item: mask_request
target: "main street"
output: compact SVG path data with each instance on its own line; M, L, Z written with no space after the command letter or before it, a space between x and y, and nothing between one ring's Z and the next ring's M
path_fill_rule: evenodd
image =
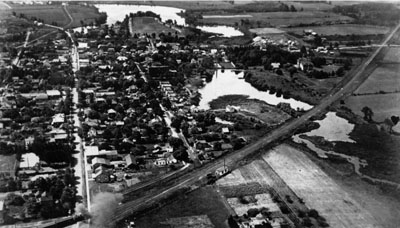
M318 113L326 112L326 109L335 102L349 95L363 83L368 78L369 74L364 74L367 68L381 51L399 28L400 24L398 24L375 51L360 65L356 69L352 71L353 74L348 76L351 80L346 80L344 85L335 89L316 106L301 116L286 123L279 128L271 132L254 143L240 150L233 152L225 157L224 160L220 159L212 163L208 164L178 178L176 182L159 190L158 195L147 195L139 199L127 202L119 206L115 214L114 221L119 221L131 215L131 214L147 205L154 203L171 193L183 187L192 185L200 179L204 177L209 173L213 173L217 169L221 167L225 164L229 167L233 167L247 156L279 139L288 135Z

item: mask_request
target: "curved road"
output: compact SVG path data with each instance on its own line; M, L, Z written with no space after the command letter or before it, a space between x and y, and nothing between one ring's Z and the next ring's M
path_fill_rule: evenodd
M281 138L286 136L299 127L313 116L321 112L325 112L326 108L335 102L352 93L356 89L368 78L369 74L364 74L364 72L399 28L400 24L398 24L369 58L364 61L361 65L355 68L353 76L347 76L352 78L341 88L338 88L334 90L316 106L300 117L286 123L278 129L268 134L256 142L240 150L233 152L225 157L225 164L229 167L233 166L250 154ZM219 159L212 163L206 165L190 173L184 175L180 178L178 183L175 183L160 190L157 195L148 195L138 199L120 205L115 214L114 221L119 221L129 216L134 212L140 209L144 206L154 203L171 193L183 187L193 184L210 173L223 166L224 160Z

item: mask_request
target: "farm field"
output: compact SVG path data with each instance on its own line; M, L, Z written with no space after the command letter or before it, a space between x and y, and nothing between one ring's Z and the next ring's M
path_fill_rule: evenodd
M135 222L138 227L156 228L172 227L166 223L169 219L190 216L207 216L215 227L222 228L228 227L226 221L230 214L222 200L214 188L209 186L198 189L186 195L179 196L177 200L159 209L151 211L144 216L139 218Z
M315 2L309 2L291 1L287 1L289 2L284 2L288 5L292 5L299 11L303 8L304 11L312 11L319 10L323 11L330 10L335 6L325 3L327 2L319 2L321 3Z
M143 34L147 33L150 34L155 33L157 34L162 32L166 34L170 32L173 34L177 31L173 29L163 25L158 22L151 17L134 17L133 20L133 28L132 28L135 33L139 33Z
M400 78L399 74L400 70L400 64L382 64L380 67L376 68L366 81L353 93L358 94L364 94L377 93L381 91L386 92L400 92Z
M304 154L298 150L286 145L280 145L262 157L299 197L303 198L307 206L315 209L326 218L331 227L358 227L362 228L375 227L379 227L378 223L372 215L367 211L322 170Z
M242 20L246 19L250 21L253 21L262 26L274 26L278 27L293 26L301 24L320 23L342 21L351 22L353 19L349 17L327 12L311 11L307 12L276 12L254 13L247 13L241 17L238 15L233 18L227 18L228 14L224 14L217 18L214 14L212 18L208 17L211 15L204 15L203 19L199 20L200 22L208 24L216 24L233 25L236 23L240 25L241 21ZM298 19L301 18L301 20Z
M250 32L255 33L258 35L267 34L278 34L285 33L285 31L275 28L270 27L267 27L263 28L256 28L250 29Z
M398 47L390 47L389 50L385 56L383 60L383 62L395 63L399 63L400 65L400 48Z
M35 17L44 21L44 23L51 24L54 22L61 26L66 25L70 21L66 14L65 13L61 5L26 5L14 4L10 4L11 7L13 7L12 11L16 12L16 13L18 17L21 13L24 14L29 20L31 17Z
M85 24L95 23L96 19L100 16L100 14L97 9L97 8L89 6L75 5L68 5L67 8L69 13L70 13L74 20L70 27L78 27L82 26L81 21Z
M347 107L351 109L352 111L358 115L363 116L361 109L366 106L370 107L374 114L372 119L378 122L384 121L386 118L390 118L393 114L394 115L400 116L400 109L399 105L400 101L400 93L392 93L388 94L378 94L368 95L356 96L352 96L346 99L345 103Z
M285 31L294 33L299 35L303 35L303 31L306 30L312 30L317 33L323 35L353 35L351 34L358 35L385 34L391 30L388 27L378 26L359 25L353 24L338 24L338 25L316 26L309 26L294 28L285 28Z

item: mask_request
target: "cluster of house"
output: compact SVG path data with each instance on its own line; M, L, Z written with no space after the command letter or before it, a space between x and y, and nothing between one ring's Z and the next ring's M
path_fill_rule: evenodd
M30 146L35 142L36 138L44 139L46 143L57 143L70 145L70 135L69 131L73 124L65 112L64 103L70 86L65 78L72 78L68 45L65 39L61 39L60 32L54 41L45 42L39 41L34 46L28 47L16 57L12 59L8 59L2 67L4 73L0 89L0 142L7 148L14 148L14 153L22 153L14 164L8 164L9 172L13 174L8 176L1 175L0 180L1 190L8 189L13 192L20 190L24 192L24 199L33 200L42 206L53 204L55 199L47 192L36 191L32 187L32 183L39 179L58 175L67 164L62 162L54 163L47 162L39 158L37 154L33 153ZM38 216L20 206L10 205L4 205L4 201L0 201L0 213L4 213L15 219L32 218ZM2 57L8 57L9 53L3 53ZM3 216L0 214L0 225L2 221Z
M183 165L174 156L175 149L168 142L168 138L172 136L180 138L187 142L185 147L204 160L212 159L234 148L232 141L235 137L232 133L234 127L221 125L211 131L203 124L195 120L198 111L191 102L193 92L172 82L181 72L179 66L184 64L201 65L205 58L213 58L224 56L222 52L206 46L191 47L182 45L178 43L165 43L157 38L141 36L127 40L119 40L107 35L100 35L95 39L80 34L78 49L80 66L83 76L81 90L83 137L85 141L85 154L90 172L89 176L98 182L112 182L116 180L127 180L126 175L131 176L140 173L150 173L154 170L164 170L172 165L177 166ZM180 125L187 130L186 137L171 126L171 120L179 116L184 119ZM204 140L204 135L217 135L214 140ZM96 28L91 31L96 31L100 34L104 33L104 28ZM156 59L170 59L170 64ZM163 53L158 52L156 48L163 49Z

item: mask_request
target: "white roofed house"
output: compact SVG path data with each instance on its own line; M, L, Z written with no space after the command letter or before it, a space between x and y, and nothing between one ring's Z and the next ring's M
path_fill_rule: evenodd
M58 127L65 122L65 115L62 113L58 113L56 114L52 117L52 121L51 125L55 127Z
M126 167L131 169L136 167L134 166L137 166L137 162L135 156L131 154L129 154L125 156L124 159L126 162Z
M19 168L22 169L29 169L33 168L38 164L40 160L38 156L36 154L32 153L21 154L21 160L19 164Z
M61 92L58 90L46 90L46 93L49 99L57 99L61 98Z
M95 170L99 167L101 166L106 167L106 168L110 166L110 161L107 159L105 158L95 157L92 159L91 166L92 164L92 169Z

